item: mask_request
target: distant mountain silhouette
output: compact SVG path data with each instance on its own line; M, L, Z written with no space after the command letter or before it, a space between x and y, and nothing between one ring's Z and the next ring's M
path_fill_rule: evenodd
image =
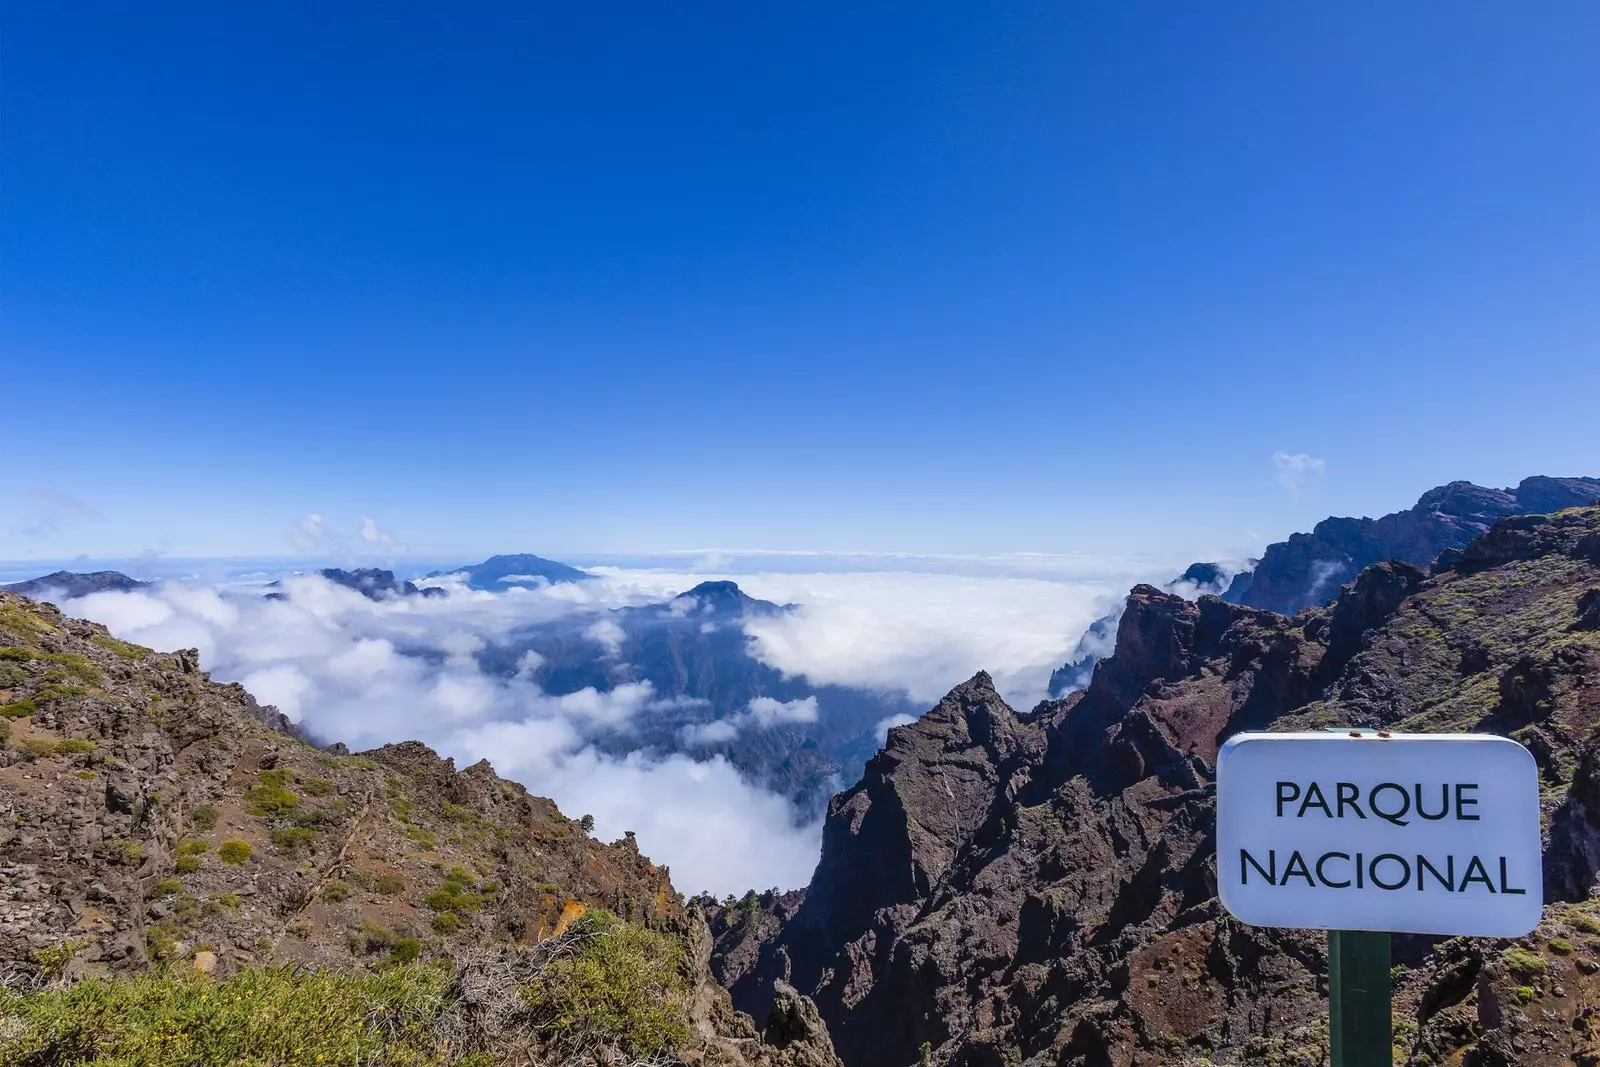
M0 586L3 590L46 601L71 599L106 591L126 592L148 587L151 583L139 581L117 571L103 571L80 573L61 570L48 575L16 583Z
M1377 518L1330 517L1318 523L1311 533L1294 533L1287 541L1271 544L1253 571L1236 576L1222 598L1227 601L1291 615L1334 599L1343 585L1368 566L1391 559L1425 567L1447 550L1460 549L1489 529L1496 519L1509 515L1541 514L1589 503L1600 498L1600 479L1529 476L1513 489L1485 488L1466 481L1451 482L1425 492L1412 508Z
M316 572L324 579L358 592L372 600L409 596L438 597L447 595L445 590L437 588L420 588L410 581L401 581L389 570L373 568L363 568L349 571L337 568L327 568ZM287 594L280 592L266 593L268 599L287 600ZM269 584L268 589L281 589L281 581Z
M916 709L903 694L888 694L836 685L815 685L803 676L787 676L753 656L745 623L781 616L794 608L751 597L730 581L707 581L667 601L530 626L479 653L479 663L489 674L530 676L545 693L560 696L591 688L604 692L632 683L649 682L655 701L623 729L595 737L597 746L622 756L641 747L658 753L687 752L699 758L720 754L745 773L796 800L805 809L818 811L830 790L855 778L881 742L880 723L897 715L915 714ZM763 718L752 713L752 701L798 707L795 702L815 701L815 719Z
M582 581L592 579L593 575L565 564L530 554L494 555L480 564L434 572L426 577L439 577L452 574L464 574L469 588L482 591L501 591L511 586L536 585L541 578L550 583Z

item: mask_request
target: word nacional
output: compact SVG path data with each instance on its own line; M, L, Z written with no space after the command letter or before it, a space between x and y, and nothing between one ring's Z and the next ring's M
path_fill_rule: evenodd
M1225 744L1218 758L1218 892L1230 913L1252 925L1517 937L1537 924L1542 906L1537 771L1528 751L1512 740L1484 735L1409 735L1352 731L1341 734L1242 734Z

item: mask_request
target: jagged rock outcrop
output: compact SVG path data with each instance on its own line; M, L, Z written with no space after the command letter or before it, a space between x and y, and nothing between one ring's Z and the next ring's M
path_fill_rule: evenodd
M372 568L359 568L351 571L338 568L326 568L315 572L325 580L360 593L369 599L377 601L391 598L414 597L440 597L448 595L445 589L435 587L420 587L408 580L398 580L391 570ZM265 594L268 599L286 599L286 594L276 591ZM276 590L281 587L282 582L272 582L267 588Z
M1504 732L1528 746L1545 776L1547 921L1518 943L1396 938L1398 1042L1415 1064L1452 1062L1546 1067L1599 1060L1600 962L1600 775L1592 733L1600 721L1600 635L1579 625L1600 568L1592 553L1600 506L1535 518L1507 518L1431 574L1401 561L1366 568L1332 605L1291 618L1205 596L1197 604L1144 585L1130 593L1112 657L1098 664L1088 689L1015 716L981 674L955 690L920 722L896 729L860 784L831 803L822 860L809 889L714 914L717 972L743 1008L764 1008L781 979L814 997L846 1064L933 1064L1152 1067L1187 1062L1325 1063L1324 939L1317 934L1244 928L1223 914L1215 899L1213 771L1218 746L1235 731L1351 725Z
M1501 517L1540 513L1586 505L1600 498L1600 479L1533 476L1511 489L1490 489L1459 480L1427 491L1412 508L1377 518L1330 517L1318 523L1310 533L1294 533L1287 541L1271 544L1254 570L1237 576L1222 597L1229 601L1290 615L1328 601L1363 568L1390 559L1425 567L1446 551L1460 549L1484 533Z

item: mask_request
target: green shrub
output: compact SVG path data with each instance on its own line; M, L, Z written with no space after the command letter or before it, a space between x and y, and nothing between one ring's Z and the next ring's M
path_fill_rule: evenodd
M207 852L211 847L209 842L202 839L191 838L181 840L175 848L175 854L180 857L201 855Z
M145 647L122 641L106 635L95 635L90 638L91 643L111 651L122 658L133 660L140 660L152 650Z
M462 927L463 921L459 915L451 911L442 911L434 916L431 924L433 929L439 933L448 935L457 931Z
M1563 938L1553 938L1548 941L1548 946L1551 951L1559 955L1570 955L1574 948L1573 944L1570 940Z
M16 747L25 760L30 761L52 757L57 754L58 746L55 741L45 738L39 738L29 737L20 741Z
M348 946L353 953L372 954L391 948L395 942L395 935L391 929L369 920L362 923L359 929L350 933L347 940Z
M8 1021L0 1043L0 1062L56 1065L105 1064L109 1067L212 1067L290 1064L324 1065L387 1064L396 1067L442 1067L450 1063L480 1067L486 1060L460 1057L430 1031L447 1004L448 972L421 964L364 972L252 968L217 981L176 968L122 979L90 978L67 987L28 994L0 993L0 1012Z
M297 826L272 830L271 839L276 848L288 855L296 855L315 839L315 832L306 828Z
M259 771L257 777L260 785L267 788L286 788L292 784L294 779L294 772L286 768L279 768Z
M338 903L348 898L352 892L350 886L343 881L335 879L325 884L322 891L322 899L328 903Z
M596 909L580 920L580 930L587 935L578 954L549 961L536 981L525 989L525 1000L543 1030L556 1042L573 1047L601 1042L614 1045L633 1058L645 1059L670 1051L689 1037L684 1019L688 985L682 971L682 947L675 938L620 919L610 913Z
M418 959L421 953L421 944L418 939L410 937L401 937L396 940L390 950L390 961L401 964L410 963Z
M197 829L208 831L215 828L219 817L218 810L213 806L208 804L196 807L192 814L192 823Z
M0 705L0 718L11 719L27 717L33 715L37 710L37 706L33 698L22 698L10 703Z
M175 871L180 874L190 874L199 870L204 862L199 855L179 855L175 862Z
M1519 946L1514 945L1502 952L1502 958L1513 976L1521 980L1526 981L1542 976L1546 973L1547 967L1545 960L1539 955Z
M301 790L308 795L320 797L331 794L335 786L331 779L314 777L306 779L299 783Z
M143 846L140 842L130 839L114 839L107 843L114 858L124 863L131 864L137 863L143 856Z
M87 942L76 940L69 940L31 951L31 958L49 978L53 979L61 977L78 951L87 946Z
M61 754L85 754L96 750L96 743L85 739L69 738L56 743L56 753Z
M167 879L159 883L154 893L158 897L172 896L182 891L183 887L181 882L175 879Z
M12 727L10 721L4 717L0 717L0 746L9 743L12 732Z
M403 891L406 883L402 877L394 874L379 875L375 880L373 887L380 894L392 896Z
M253 848L248 842L236 839L224 842L218 849L218 858L227 864L240 865L248 862L253 853Z
M74 772L76 777L84 781L94 781L98 777L97 772L87 769L81 769Z
M1567 920L1574 928L1582 932L1592 934L1600 934L1600 918L1583 912L1574 910L1568 914Z
M280 817L292 812L299 804L298 796L286 789L272 785L263 785L246 790L241 802L244 809L251 814L263 817Z
M213 898L214 902L224 908L231 910L235 910L242 906L242 900L237 894L230 892L226 892Z

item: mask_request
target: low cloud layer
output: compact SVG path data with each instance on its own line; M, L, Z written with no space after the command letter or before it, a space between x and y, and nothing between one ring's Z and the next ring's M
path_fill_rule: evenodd
M511 679L487 676L472 654L522 624L598 610L598 605L526 590L376 602L312 575L286 581L289 600L271 601L167 582L149 592L96 594L65 605L70 612L105 623L118 636L163 650L198 647L204 666L222 680L238 680L253 694L325 738L342 740L357 750L413 737L456 759L459 766L487 758L499 772L554 800L570 815L594 814L598 835L611 840L632 829L650 856L671 866L676 885L687 891L740 892L749 887L798 886L808 882L819 848L819 826L795 826L788 801L747 782L724 760L605 755L591 741L602 733L623 731L661 705L648 682L552 697L521 673Z
M804 675L814 684L837 684L907 693L914 701L930 705L978 670L988 670L1007 699L1027 708L1045 695L1050 674L1091 621L1124 594L1138 575L1109 573L1103 578L1066 581L1029 577L959 575L888 570L873 572L754 573L721 575L755 598L798 605L793 612L746 621L755 656L788 675ZM610 570L601 572L618 589L664 593L690 587L706 576L696 572Z
M464 765L482 758L574 816L592 814L603 839L634 831L647 854L671 867L675 884L684 891L741 892L747 888L804 886L819 854L820 826L798 825L788 800L748 781L722 757L619 755L634 728L666 704L646 681L559 696L544 693L531 679L538 655L526 656L510 678L482 673L474 655L527 625L567 618L611 655L623 655L622 634L607 609L658 601L698 584L705 572L611 568L596 581L478 593L448 578L449 597L375 601L310 574L284 579L285 600L267 600L223 588L167 582L138 593L100 593L65 605L70 612L105 623L120 637L164 650L194 646L216 678L236 682L324 738L360 749L415 737ZM927 706L978 669L988 669L1008 697L1024 708L1043 695L1046 681L1087 624L1128 587L1127 575L1089 580L888 571L726 574L752 596L797 606L783 615L746 620L753 655L788 674L833 684L901 691ZM696 742L711 743L745 732L817 720L817 701L757 697L731 718L696 726ZM906 718L877 723L880 736Z

